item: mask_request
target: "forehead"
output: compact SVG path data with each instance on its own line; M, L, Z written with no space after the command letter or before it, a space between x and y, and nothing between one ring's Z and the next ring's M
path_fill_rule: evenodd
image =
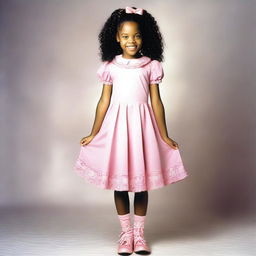
M122 33L134 33L139 32L139 26L137 22L131 21L124 21L126 22L122 22L119 27L119 32Z

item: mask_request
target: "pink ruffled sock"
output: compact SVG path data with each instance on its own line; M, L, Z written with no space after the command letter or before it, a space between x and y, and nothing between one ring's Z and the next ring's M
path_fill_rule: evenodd
M135 214L134 217L134 226L133 230L134 238L134 251L135 253L144 252L148 252L147 254L151 252L151 250L149 246L148 247L147 242L144 237L144 227L146 216L140 216Z
M134 214L134 228L144 228L146 216L147 215L143 216L142 216Z
M144 228L146 216L147 215L143 216L142 216L134 214L134 229L133 227L134 232L134 236L135 240L139 239L140 238L144 239Z
M119 218L122 230L119 236L118 243L118 254L124 255L125 252L126 256L128 254L132 254L133 250L133 230L131 226L130 215L130 213L122 215L118 215L118 219Z
M130 213L129 213L122 215L118 215L119 220L121 225L122 231L125 232L129 231L131 228L131 226Z

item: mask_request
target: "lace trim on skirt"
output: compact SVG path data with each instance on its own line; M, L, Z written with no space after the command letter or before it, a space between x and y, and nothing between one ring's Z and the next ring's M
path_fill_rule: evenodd
M88 166L85 162L80 159L79 158L76 162L74 169L78 175L88 180L92 184L103 189L107 189L121 191L139 192L143 191L156 189L181 180L187 177L188 175L182 164L177 163L176 165L164 171L165 173L161 175L159 172L153 175L152 174L146 177L142 176L128 177L128 175L103 175L101 171L96 170Z

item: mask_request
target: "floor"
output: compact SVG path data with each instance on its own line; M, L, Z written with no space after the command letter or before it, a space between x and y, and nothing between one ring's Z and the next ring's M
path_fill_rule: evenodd
M120 226L114 209L90 207L44 207L26 207L4 208L0 209L0 256L72 256L117 255L116 250L118 237ZM152 255L193 256L252 256L256 255L256 218L245 218L238 220L221 219L214 217L195 218L191 213L191 217L169 216L165 216L164 212L156 215L152 213L146 218L145 229L145 237L149 244L152 250Z

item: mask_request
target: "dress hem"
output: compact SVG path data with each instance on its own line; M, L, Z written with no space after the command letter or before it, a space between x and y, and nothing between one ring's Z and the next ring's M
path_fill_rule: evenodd
M74 168L73 169L76 173L79 176L83 178L89 183L94 185L99 188L106 190L126 191L131 192L138 192L154 190L162 188L168 185L176 183L183 180L184 179L189 176L184 167L182 165L182 170L178 169L181 173L171 177L168 179L164 180L164 178L162 182L156 184L152 184L149 186L138 185L138 187L134 186L134 188L129 188L127 184L125 185L124 183L120 182L120 184L108 184L108 180L101 179L97 179L98 177L95 179L95 170L87 166L83 161L83 165L76 164ZM79 159L78 162L80 162Z

